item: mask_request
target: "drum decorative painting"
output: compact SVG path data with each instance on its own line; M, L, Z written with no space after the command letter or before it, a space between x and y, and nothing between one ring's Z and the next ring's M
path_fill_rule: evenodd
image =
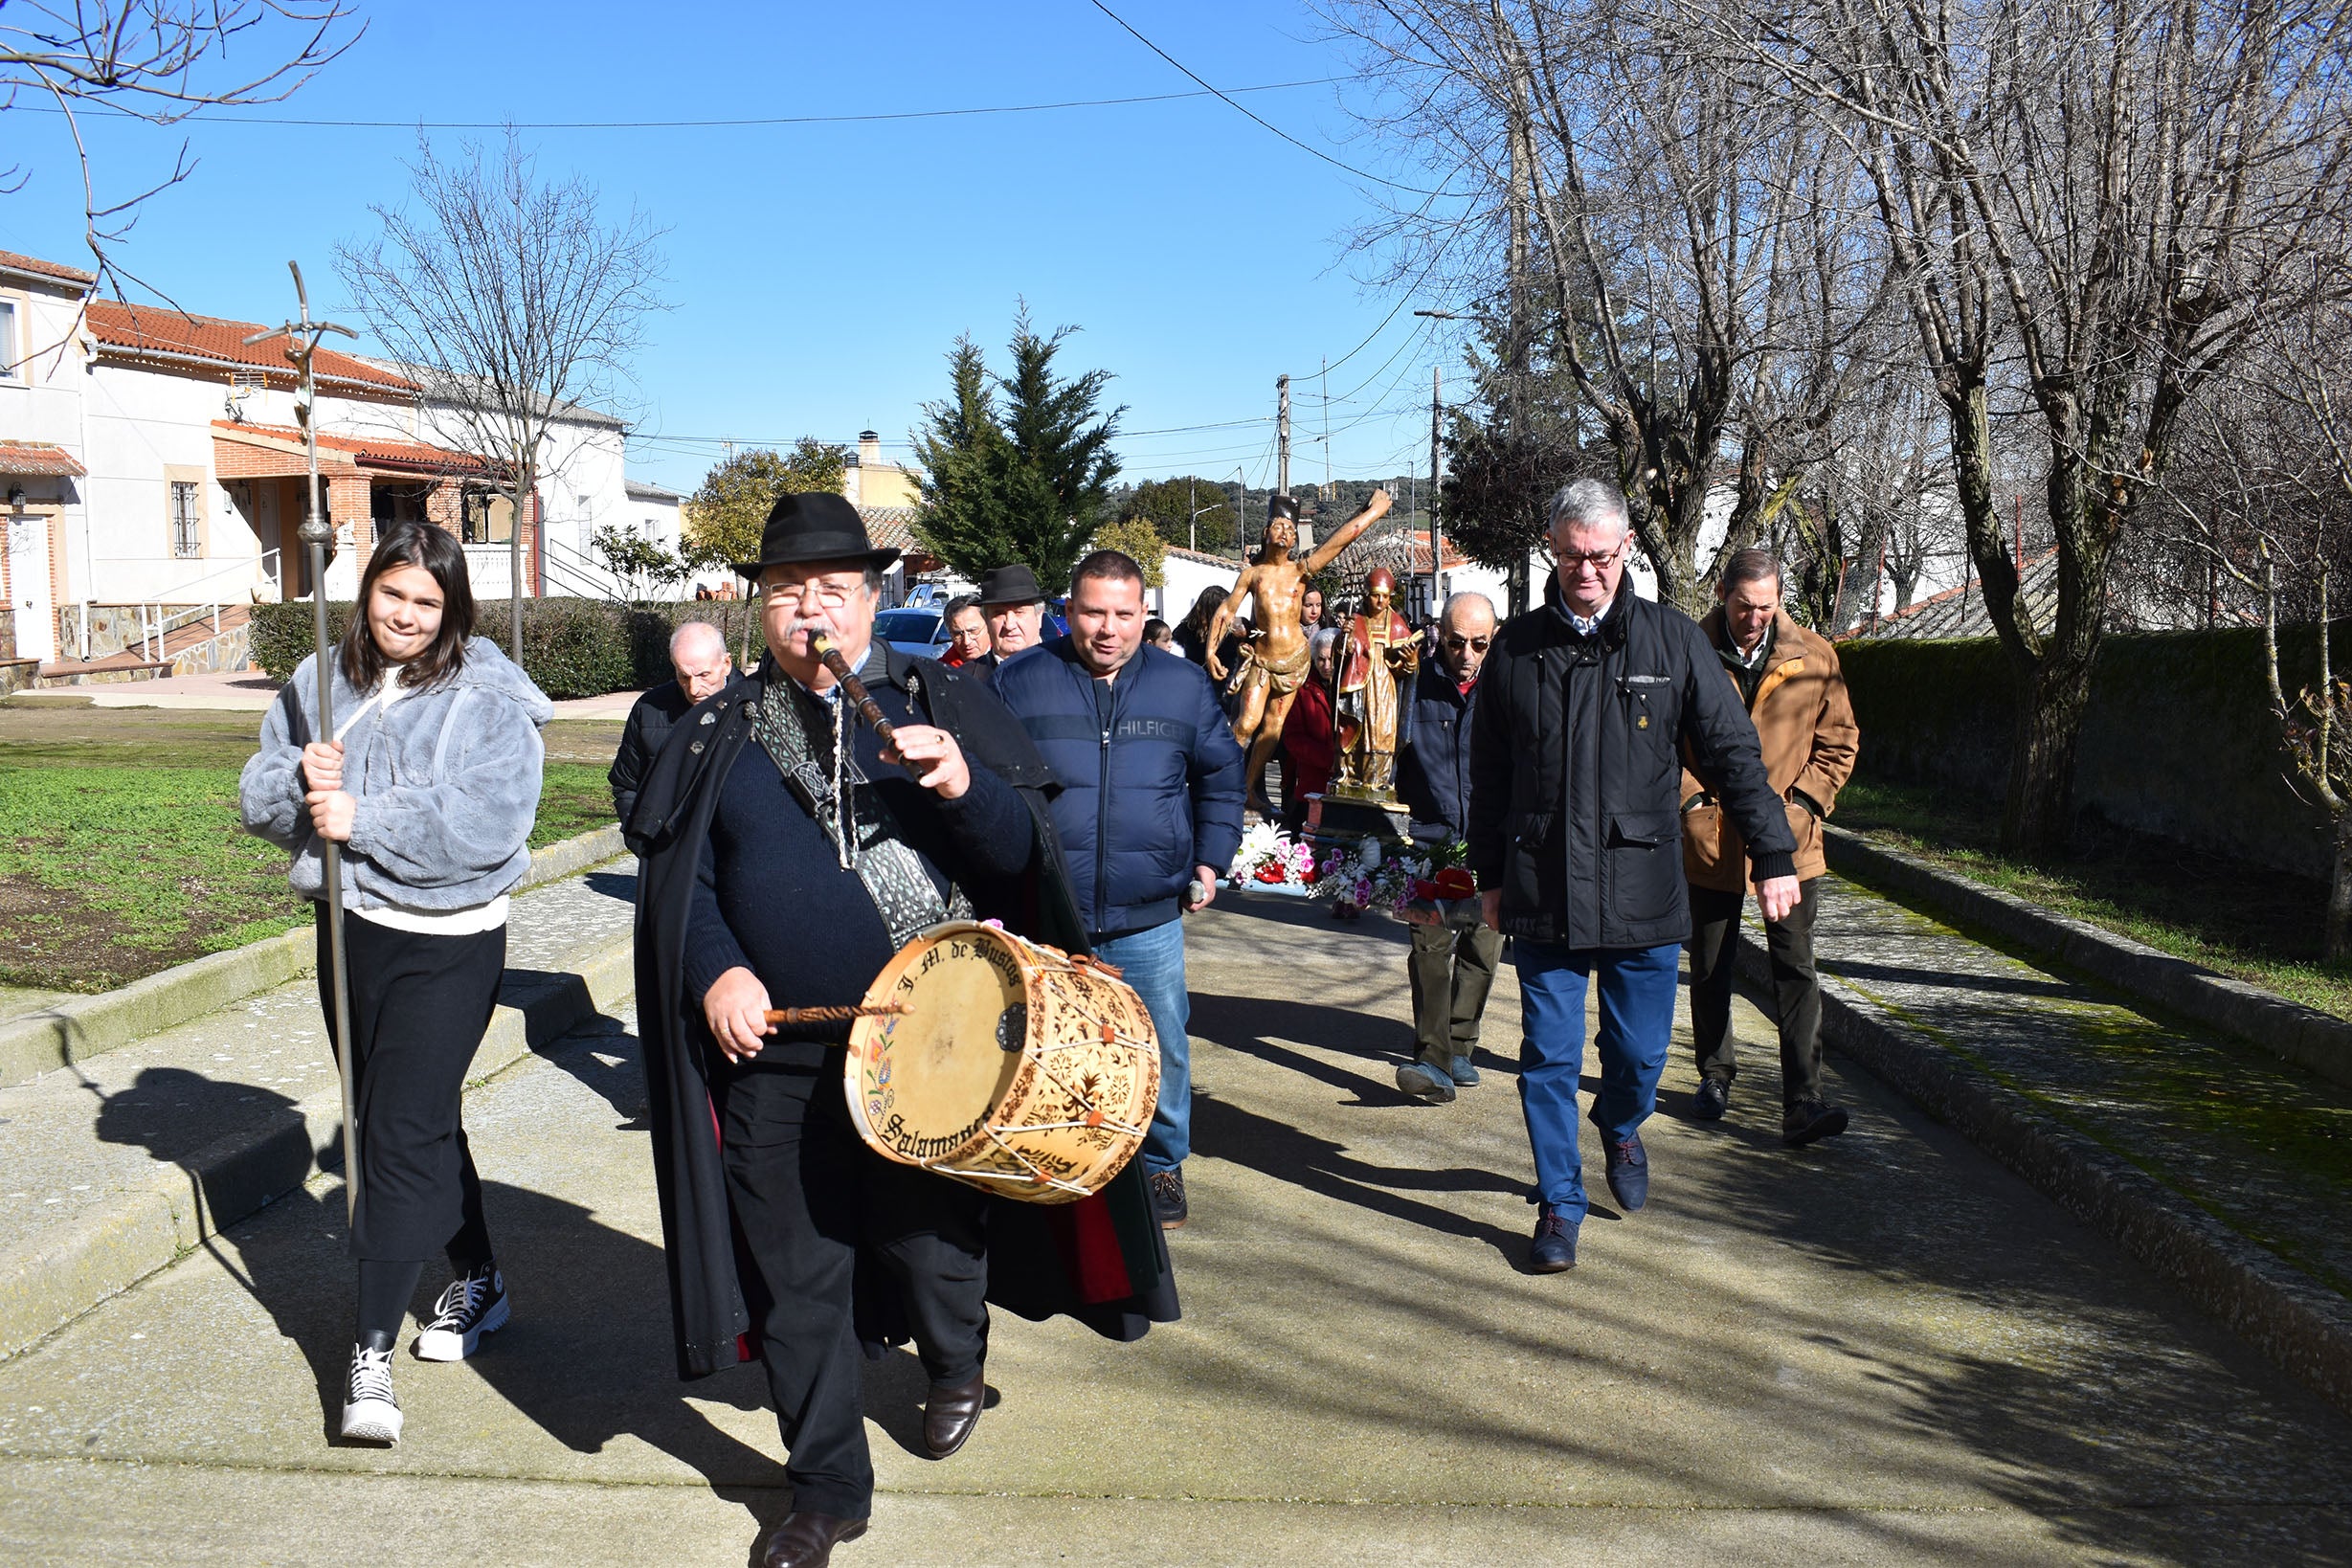
M854 1023L845 1068L847 1100L860 1135L880 1154L1010 1197L1047 1203L1071 1201L1100 1190L1138 1150L1156 1105L1160 1050L1142 998L1105 966L1024 940L991 925L952 921L931 928L907 944L878 975L863 1005L891 1010Z

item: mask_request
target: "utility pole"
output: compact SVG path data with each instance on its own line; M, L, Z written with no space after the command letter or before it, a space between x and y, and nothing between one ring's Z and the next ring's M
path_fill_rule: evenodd
M1328 382L1328 355L1322 361L1321 384L1323 414L1323 441L1326 462L1326 478L1322 501L1324 505L1330 503L1333 473L1330 438Z
M1198 512L1197 502L1197 480L1188 477L1189 546L1197 552L1198 549L1197 523Z
M1442 454L1440 442L1441 385L1442 369L1433 364L1430 442L1432 491L1428 524L1431 563L1431 590L1433 606L1442 609L1441 590L1442 546L1439 516L1440 480L1442 469Z
M1283 374L1277 376L1278 408L1276 493L1288 495L1289 488L1290 422L1289 376Z
M1534 165L1529 67L1516 36L1506 21L1499 0L1490 0L1496 32L1507 39L1506 57L1510 82L1508 123L1509 189L1508 286L1509 290L1505 373L1509 379L1507 404L1511 427L1509 450L1525 451L1529 446L1524 397L1530 371L1527 284ZM1532 594L1528 558L1523 551L1514 560L1510 579L1511 614L1524 614Z

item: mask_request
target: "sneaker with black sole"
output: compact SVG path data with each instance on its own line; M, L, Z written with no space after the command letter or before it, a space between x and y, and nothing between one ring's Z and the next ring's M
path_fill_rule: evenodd
M1566 1219L1549 1202L1540 1204L1527 1265L1530 1272L1539 1274L1561 1272L1575 1268L1579 1223Z
M1788 1147L1802 1147L1842 1133L1848 1127L1848 1114L1843 1108L1821 1101L1803 1101L1784 1110L1782 1141Z
M1395 1079L1398 1089L1410 1098L1428 1104L1451 1103L1457 1095L1450 1070L1426 1062L1417 1060L1396 1069Z
M495 1263L482 1265L452 1283L438 1298L434 1317L418 1334L412 1351L421 1360L447 1362L463 1360L475 1352L482 1336L504 1327L509 1320L510 1310L503 1277Z
M1623 1142L1608 1145L1606 1149L1606 1180L1612 1194L1621 1207L1627 1212L1639 1210L1646 1203L1647 1191L1647 1172L1646 1151L1638 1132Z
M1189 1208L1183 1177L1179 1167L1164 1171L1151 1173L1148 1179L1154 1217L1163 1230L1179 1228L1189 1221Z
M1728 1108L1729 1084L1721 1080L1711 1077L1703 1080L1693 1099L1691 1112L1692 1120L1713 1121L1723 1119Z
M401 1435L404 1418L393 1392L392 1378L392 1348L390 1335L383 1335L381 1345L360 1342L353 1347L341 1420L341 1436L347 1440L396 1445Z

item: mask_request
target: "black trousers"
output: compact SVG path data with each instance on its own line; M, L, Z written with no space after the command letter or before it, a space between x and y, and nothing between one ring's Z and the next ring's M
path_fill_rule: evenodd
M983 1198L980 1192L873 1155L857 1137L842 1098L842 1052L835 1047L805 1065L790 1062L736 1069L721 1084L723 1156L732 1209L768 1302L761 1325L763 1354L797 1509L861 1519L870 1512L874 1481L863 1423L860 1347L853 1316L853 1286L861 1243L898 1288L925 1371L934 1383L962 1384L978 1374L987 1337Z
M1820 1064L1821 995L1811 938L1818 903L1818 879L1803 881L1801 901L1782 921L1766 923L1765 930L1781 1061L1784 1108L1823 1097ZM1688 946L1691 976L1691 1012L1698 1067L1702 1075L1730 1083L1736 1077L1736 1043L1730 1028L1731 999L1736 969L1736 942L1746 894L1689 886L1693 933Z
M1476 1045L1481 1019L1494 979L1502 946L1501 934L1483 926L1467 930L1418 925L1412 927L1408 969L1416 1032L1417 1060L1448 1070L1452 1058L1470 1058Z
M347 914L344 923L353 1042L353 1090L360 1186L349 1252L363 1261L420 1262L443 1250L461 1266L488 1261L491 1255L480 1183L460 1120L463 1081L494 1012L504 968L506 930L455 936L409 933ZM325 911L322 903L315 913L321 1001L330 1041L335 1033Z

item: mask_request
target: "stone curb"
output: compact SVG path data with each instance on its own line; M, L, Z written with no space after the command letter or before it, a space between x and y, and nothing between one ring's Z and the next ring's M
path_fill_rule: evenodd
M341 1167L340 1102L331 1091L301 1107L266 1130L225 1137L174 1163L156 1162L151 1182L93 1208L72 1233L13 1257L0 1258L0 1360L11 1356L303 1183L317 1171ZM633 940L626 938L581 957L572 971L510 978L469 1072L469 1083L490 1077L581 1025L634 991Z
M0 1024L0 1088L21 1084L38 1075L112 1050L313 972L316 935L306 927L169 968L114 991L69 1000ZM609 825L535 851L517 892L543 885L620 855L624 849L617 825Z
M2120 990L2257 1045L2339 1084L2352 1086L2352 1023L2068 916L2055 914L1847 830L1826 826L1826 846L1831 869L1859 882L1929 899L1962 920L2050 955Z
M2341 1411L2352 1416L2352 1305L2111 1151L2036 1109L2027 1098L1826 973L1822 976L1825 1042L1935 1116L2161 1275ZM1769 992L1769 959L1758 934L1743 929L1739 962L1744 978Z

